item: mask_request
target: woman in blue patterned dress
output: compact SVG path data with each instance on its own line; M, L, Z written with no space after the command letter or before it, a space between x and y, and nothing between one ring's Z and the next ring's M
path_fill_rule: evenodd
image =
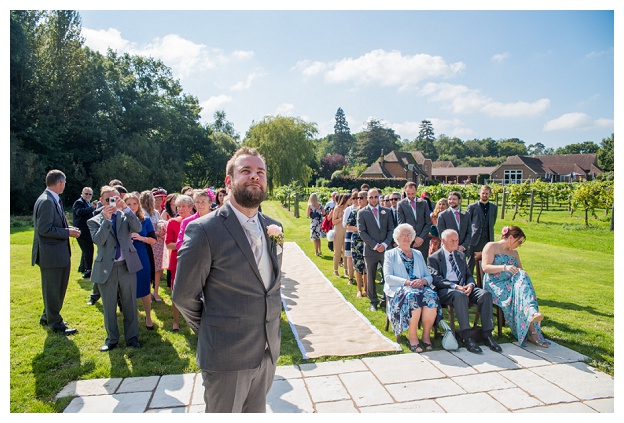
M543 314L539 312L536 295L530 278L527 273L523 270L517 250L526 239L525 235L519 227L514 226L502 228L502 237L500 241L486 243L482 253L482 268L484 272L484 289L491 292L493 303L502 309L507 324L519 342L521 346L525 346L527 340L539 346L546 348L548 344L541 331L540 323L544 318Z
M420 352L433 350L430 334L432 327L442 319L442 311L438 295L431 287L432 277L421 253L410 247L416 236L415 230L409 223L398 224L393 233L393 237L398 247L385 251L383 268L384 274L384 292L387 297L387 314L392 325L394 334L398 336L403 330L408 330L408 346L412 352ZM422 345L418 342L418 320L422 321Z
M346 229L351 232L351 244L350 249L357 287L357 298L367 297L366 288L366 272L363 254L364 242L360 237L357 228L357 215L359 210L367 205L367 193L363 191L353 196L354 202L357 198L357 205L355 202L347 220Z
M321 229L321 223L325 213L323 206L319 202L318 197L316 193L312 193L309 197L307 211L307 217L311 219L310 224L310 239L313 241L315 249L315 254L318 256L322 255L321 246L321 238L325 238L326 234Z

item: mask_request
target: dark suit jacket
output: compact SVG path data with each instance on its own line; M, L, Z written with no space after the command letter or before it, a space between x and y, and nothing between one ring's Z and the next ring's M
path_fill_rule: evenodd
M377 244L385 243L388 249L392 247L394 226L391 211L387 208L379 206L379 227L369 204L365 207L358 211L357 220L357 224L359 235L364 243L363 255L365 256L376 254L381 254L383 257L383 253L378 253L374 248Z
M52 268L65 267L70 265L71 250L69 240L69 230L65 225L62 214L54 198L51 193L46 190L38 197L35 204L33 213L34 233L31 264L33 265L37 264L42 268Z
M447 279L446 280L447 272L453 270L447 269L446 262L443 248L441 248L427 258L427 264L430 272L433 278L432 286L437 291L450 288L452 284L458 282L452 282ZM467 265L464 253L457 250L453 252L453 256L463 277L464 281L463 285L474 284L474 278Z
M178 262L172 300L191 328L198 335L197 354L197 364L202 370L215 371L236 371L255 368L261 364L267 343L272 361L276 363L280 353L281 277L282 248L269 238L266 231L267 226L272 224L282 227L280 223L259 212L258 216L269 249L268 253L273 267L274 278L267 291L265 287L245 232L230 204L228 203L216 211L190 222L186 228L183 244L178 253Z
M417 236L428 242L429 238L428 236L431 226L431 222L429 208L427 202L420 198L416 198L416 212L415 210L416 217L414 217L414 211L408 199L405 198L398 203L398 224L406 223L410 224L416 232L416 236Z
M74 203L72 207L73 213L73 225L81 230L80 238L85 238L91 240L90 232L88 226L87 221L94 216L94 209L89 202L80 197Z
M470 216L466 211L462 210L460 212L460 226L458 230L456 219L452 209L448 208L438 215L438 231L441 237L442 232L447 229L453 229L457 231L459 235L459 245L463 246L466 251L468 250L471 240Z
M113 228L112 222L106 219L102 213L100 213L87 221L93 242L97 245L97 254L95 258L91 275L91 282L96 283L105 283L108 279L113 268L115 255L117 247L117 242ZM131 232L140 232L142 228L142 224L136 215L131 212L125 213L118 210L117 212L116 233L129 273L135 273L143 268L140 259L131 239Z
M488 241L494 241L494 228L497 217L497 206L489 201L489 209L487 219L478 201L469 205L467 209L471 218L471 238L470 245L475 246L478 244L482 236L489 233L489 237Z

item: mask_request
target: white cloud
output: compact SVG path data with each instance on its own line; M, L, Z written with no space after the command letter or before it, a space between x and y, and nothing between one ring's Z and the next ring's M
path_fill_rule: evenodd
M279 105L278 105L276 109L276 114L278 115L285 116L289 116L292 111L295 107L293 104L289 103L283 103Z
M461 62L449 64L440 56L433 56L426 54L419 54L411 56L403 55L399 50L388 51L377 49L356 58L345 58L341 60L327 63L317 61L313 62L308 60L299 62L294 68L299 71L305 76L311 76L324 73L324 80L329 83L343 83L366 84L385 86L397 86L402 89L412 86L423 80L435 78L446 78L454 76L462 72L465 68L465 64Z
M459 119L450 119L430 118L426 118L426 120L430 121L435 131L436 137L442 134L444 134L450 137L457 137L463 139L472 137L475 135L475 131L464 126L464 122ZM413 140L417 137L420 131L420 126L423 121L406 121L401 123L388 123L389 127L395 130L395 132L403 139Z
M495 62L499 62L499 63L504 61L510 57L512 56L509 53L505 52L506 53L501 53L495 54L491 57L491 61Z
M456 113L482 113L492 117L502 117L535 116L547 109L550 104L550 99L540 99L530 103L523 101L508 103L502 103L497 101L475 89L471 89L465 86L445 83L426 83L419 92L420 96L425 96L429 101L446 103L444 107L451 110Z
M130 42L122 38L120 31L113 28L110 28L106 30L93 30L86 28L82 28L82 34L85 38L85 44L90 48L105 55L109 46L112 50L125 51L132 48Z
M246 77L244 81L240 81L230 87L231 90L236 91L248 90L251 87L253 80L260 76L260 74L254 73L252 73Z
M601 118L594 120L586 113L578 112L573 112L564 114L555 119L551 120L545 124L543 129L546 131L571 130L585 130L597 127L604 128L613 127L614 123L614 120L610 119Z
M613 52L613 48L609 48L611 49L600 51L593 51L587 54L586 54L585 58L587 59L591 59L598 58L605 56L613 56L614 50Z
M201 116L201 121L204 123L210 122L215 111L220 110L224 104L228 103L232 101L232 97L227 95L221 95L217 96L212 96L207 100L200 103L202 109Z

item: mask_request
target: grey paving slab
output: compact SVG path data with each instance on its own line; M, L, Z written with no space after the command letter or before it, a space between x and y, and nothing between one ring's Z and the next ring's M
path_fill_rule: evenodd
M279 366L276 368L276 372L274 380L286 379L299 378L303 377L302 373L298 365L289 365L287 366Z
M201 373L198 373L195 378L193 390L191 398L191 403L190 401L191 406L197 405L201 406L205 408L205 406L203 380Z
M585 401L584 404L601 413L614 413L614 398L607 398L605 399L601 399Z
M501 344L504 355L521 366L526 368L530 367L545 366L551 364L551 362L525 348L523 348L513 343Z
M352 400L341 400L343 401L327 402L316 404L316 413L359 413Z
M500 413L509 412L509 410L500 403L486 393L475 393L435 399L436 401L447 413Z
M150 408L169 408L190 405L196 374L193 373L178 375L166 375L162 376L154 392L152 400L150 404Z
M304 363L299 365L301 372L304 377L331 375L361 371L367 371L368 369L361 360L356 359L354 360L350 360L315 363Z
M466 391L457 384L451 379L446 378L444 379L438 379L386 385L388 391L397 402L403 402L427 399L464 394Z
M412 354L367 358L361 359L364 363L383 384L405 382L417 380L433 379L445 377L443 373L420 354Z
M478 374L454 377L452 380L469 393L484 392L494 390L515 388L517 386L496 372L489 372Z
M394 402L383 386L371 372L356 372L354 373L347 373L339 376L340 377L356 405L359 407L383 404Z
M189 411L187 407L174 407L172 408L163 408L149 409L145 412L147 413L154 414L154 413L158 414L162 414L183 413L188 413ZM205 409L204 411L201 412L205 412Z
M515 410L531 408L544 405L545 404L519 388L511 388L513 389L493 390L488 392L491 396L510 410Z
M451 353L459 358L480 373L507 370L520 368L519 364L502 354L491 351L489 348L485 348L482 353L478 354L472 353L461 347L457 352L453 351Z
M148 377L132 377L123 379L119 387L116 392L118 393L137 392L150 392L154 390L161 376L150 376Z
M283 379L274 381L270 390L267 396L267 412L278 413L310 413L314 412L314 408L303 379Z
M444 413L444 411L434 400L423 400L421 401L417 401L384 405L359 408L361 413Z
M550 347L546 348L540 347L533 344L529 343L524 347L526 350L545 359L552 363L566 363L587 360L586 356L561 345L551 341ZM517 345L517 342L513 343Z
M143 413L147 410L147 405L151 396L151 392L141 392L137 393L131 393L91 396L83 396L74 398L63 412L66 413Z
M532 372L528 369L515 370L500 372L499 374L513 382L513 383L545 404L553 404L578 401L578 399L558 386Z
M57 394L56 398L60 398L70 396L80 396L103 395L114 393L122 382L122 378L104 378L100 379L96 379L75 381L71 382L67 385Z
M451 377L477 373L478 372L457 356L447 351L432 351L421 355L439 369L447 376Z
M340 379L338 375L331 375L329 376L323 376L306 378L307 387L311 398L314 403L326 402L340 400L345 400L350 399L350 396Z
M532 368L531 371L559 386L563 389L580 399L587 400L610 397L614 397L614 382L612 377L604 373L599 372L587 364L580 362L572 363L558 364L545 367Z
M517 413L580 413L593 413L597 412L590 407L580 402L570 403L552 405L521 410L515 411Z

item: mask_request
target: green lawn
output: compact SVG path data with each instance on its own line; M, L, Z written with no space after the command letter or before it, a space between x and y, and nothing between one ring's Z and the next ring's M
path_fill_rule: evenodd
M196 338L182 320L180 333L171 332L171 303L169 289L160 289L164 303L154 303L153 315L157 330L150 332L145 330L143 309L138 301L142 348L138 350L119 348L107 354L98 351L106 338L100 306L86 306L91 287L90 282L81 279L77 269L81 251L73 239L73 269L63 311L63 318L79 330L79 334L69 338L51 333L37 325L42 308L39 269L30 265L32 227L13 218L10 241L10 335L11 385L10 412L59 412L65 408L70 399L55 400L55 395L70 381L84 379L172 374L198 371L195 362ZM609 221L591 220L591 229L584 229L581 215L570 218L564 210L543 213L540 224L526 222L524 217L514 222L524 229L528 239L520 250L523 266L531 276L538 295L540 308L546 317L542 326L546 337L588 356L591 364L610 374L614 373L614 289L613 232L609 231ZM348 286L346 278L333 277L332 258L324 240L322 257L316 257L309 236L309 221L304 217L298 219L276 202L267 202L262 205L265 212L283 223L287 241L295 241L344 296L377 327L393 340L392 332L384 332L385 315L380 312L372 313L367 310L367 300L355 298L356 286ZM304 363L283 313L282 318L282 353L278 365ZM502 342L513 341L509 331L505 327ZM506 220L497 222L496 229L499 233L502 226L513 222ZM308 362L330 361L338 357L325 357ZM300 215L305 216L305 203L300 203ZM437 340L434 348L441 348Z

